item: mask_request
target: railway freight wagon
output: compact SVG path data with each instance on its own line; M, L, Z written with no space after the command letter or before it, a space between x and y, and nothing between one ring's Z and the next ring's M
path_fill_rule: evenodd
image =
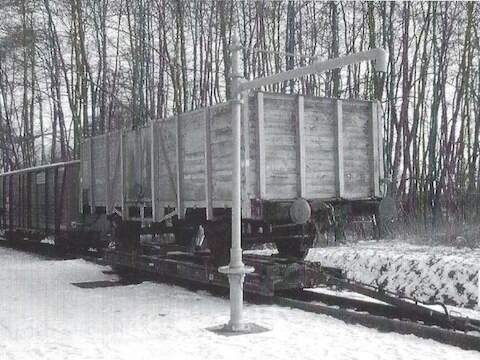
M312 245L315 236L327 229L331 218L332 209L340 204L352 204L357 208L373 211L381 195L382 161L381 120L378 102L274 94L258 92L242 101L242 245L246 247L253 244L275 242L281 256L302 258ZM117 248L137 253L143 234L150 234L153 242L175 245L186 249L209 250L216 264L227 264L230 244L230 223L232 196L232 148L231 103L222 104L156 121L135 130L113 132L103 135L84 139L82 146L81 171L81 207L84 214L106 213L114 225L114 238Z
M98 243L101 234L91 220L81 215L78 200L80 181L79 175L80 160L65 162L17 170L0 174L0 227L3 231L6 239L10 241L26 240L39 241L52 234L56 246L65 247L73 246L87 248L92 246L101 247Z

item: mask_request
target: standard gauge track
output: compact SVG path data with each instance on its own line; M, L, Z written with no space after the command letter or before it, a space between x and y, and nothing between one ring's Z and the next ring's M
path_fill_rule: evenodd
M317 293L306 290L296 292L284 293L274 297L273 303L279 305L330 316L350 324L358 324L385 332L394 332L402 334L410 334L420 337L459 347L463 349L480 351L480 331L476 330L480 324L479 320L475 320L451 317L450 327L443 322L437 322L432 318L416 312L410 312L393 305ZM467 322L470 331L461 331L455 328L455 324L460 320Z

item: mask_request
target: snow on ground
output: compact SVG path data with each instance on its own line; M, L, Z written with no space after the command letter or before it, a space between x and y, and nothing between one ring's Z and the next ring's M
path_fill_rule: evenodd
M322 248L314 248L309 251L306 260L320 263L326 266L340 268L345 271L348 278L372 285L382 285L387 289L401 295L415 298L422 301L439 301L450 305L473 308L478 307L480 259L480 249L461 248L442 246L415 245L395 240L396 241L363 241L353 244ZM247 252L267 255L277 252L267 249Z
M349 325L329 317L276 306L246 304L245 315L248 320L273 329L261 334L226 337L209 332L206 328L224 323L228 319L229 305L227 300L214 297L204 292L192 292L176 286L149 282L133 285L87 289L78 288L70 283L105 280L116 281L116 276L101 273L107 268L80 260L50 260L0 247L0 359L70 359L130 359L284 359L417 359L478 359L478 352L468 351L411 336L380 332L357 325Z

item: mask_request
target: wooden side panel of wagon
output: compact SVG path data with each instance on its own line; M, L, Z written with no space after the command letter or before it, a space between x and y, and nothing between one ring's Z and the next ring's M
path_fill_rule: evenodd
M71 228L71 223L79 221L78 200L79 193L78 190L79 183L78 182L78 176L79 170L77 165L71 165L57 168L57 182L55 200L56 198L56 230L67 230Z
M204 207L205 195L205 122L204 110L181 115L178 118L180 122L178 128L181 139L181 144L179 158L179 163L183 168L181 177L183 181L182 186L183 207L191 207L200 204Z
M81 168L80 172L81 176L80 199L81 213L88 213L92 212L92 188L91 190L92 183L92 179L91 148L91 138L84 138L81 145Z
M107 213L111 213L114 208L120 209L122 206L122 177L121 179L122 165L121 163L122 159L121 155L122 147L122 132L117 131L106 134L106 142L107 140L106 151L108 156L107 161L108 178L105 191L106 192L107 200L105 205L107 209Z
M44 171L35 171L32 175L32 180L31 184L33 196L32 199L32 228L39 230L44 230L46 226L44 226L46 217L45 208L46 195L45 190L45 175Z
M81 200L81 211L85 213L98 213L111 212L114 207L119 208L122 206L122 192L121 175L122 167L121 160L122 134L119 130L110 133L94 137L86 138L83 141L81 151L81 190L79 195Z
M151 206L151 131L150 127L145 127L123 133L123 143L122 147L123 161L123 189L125 200L125 208L124 216L131 218L139 218L141 209Z
M232 157L233 149L231 119L231 107L228 104L216 107L212 107L210 111L211 115L210 132L210 140L212 167L212 194L214 207L220 207L231 206L232 190Z
M91 170L91 180L94 185L91 192L93 206L96 208L105 206L107 198L106 188L107 174L107 155L106 136L103 135L98 137L92 137L90 140Z
M161 218L165 208L176 208L181 217L187 207L202 207L208 209L227 206L231 200L231 130L229 106L224 104L175 116L153 123L152 136L152 185L155 201L155 220Z
M5 180L3 177L0 177L0 229L4 229L5 227L5 214L6 216L5 209L5 193L4 195L5 188L4 184Z
M243 217L250 217L249 206L251 200L293 200L299 197L328 201L337 200L364 200L380 197L380 179L382 175L381 116L376 102L263 93L259 92L244 100L242 108L242 183ZM124 219L137 219L141 216L157 222L174 207L182 217L186 208L207 208L207 217L213 207L231 207L232 171L232 135L230 102L156 121L143 128L85 139L82 148L82 204L92 207L105 206L109 214L115 207L122 208Z
M248 191L250 199L255 197L267 200L286 200L301 197L328 201L338 199L352 200L369 199L381 196L379 182L382 175L381 134L379 107L376 102L352 100L341 100L325 98L263 93L258 93L249 100L248 133L250 140L249 152Z
M156 140L153 143L154 155L153 159L154 163L153 169L154 189L154 195L156 200L155 205L155 213L156 219L160 219L163 215L163 208L177 208L177 140L176 136L177 132L177 123L174 118L168 118L153 123L152 137Z

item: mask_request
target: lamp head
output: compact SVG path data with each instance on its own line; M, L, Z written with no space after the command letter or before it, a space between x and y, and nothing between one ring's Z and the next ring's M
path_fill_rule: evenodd
M375 67L375 71L380 72L385 72L387 71L388 59L388 54L386 50L379 48L375 48L377 49L374 49L377 54L376 53Z

